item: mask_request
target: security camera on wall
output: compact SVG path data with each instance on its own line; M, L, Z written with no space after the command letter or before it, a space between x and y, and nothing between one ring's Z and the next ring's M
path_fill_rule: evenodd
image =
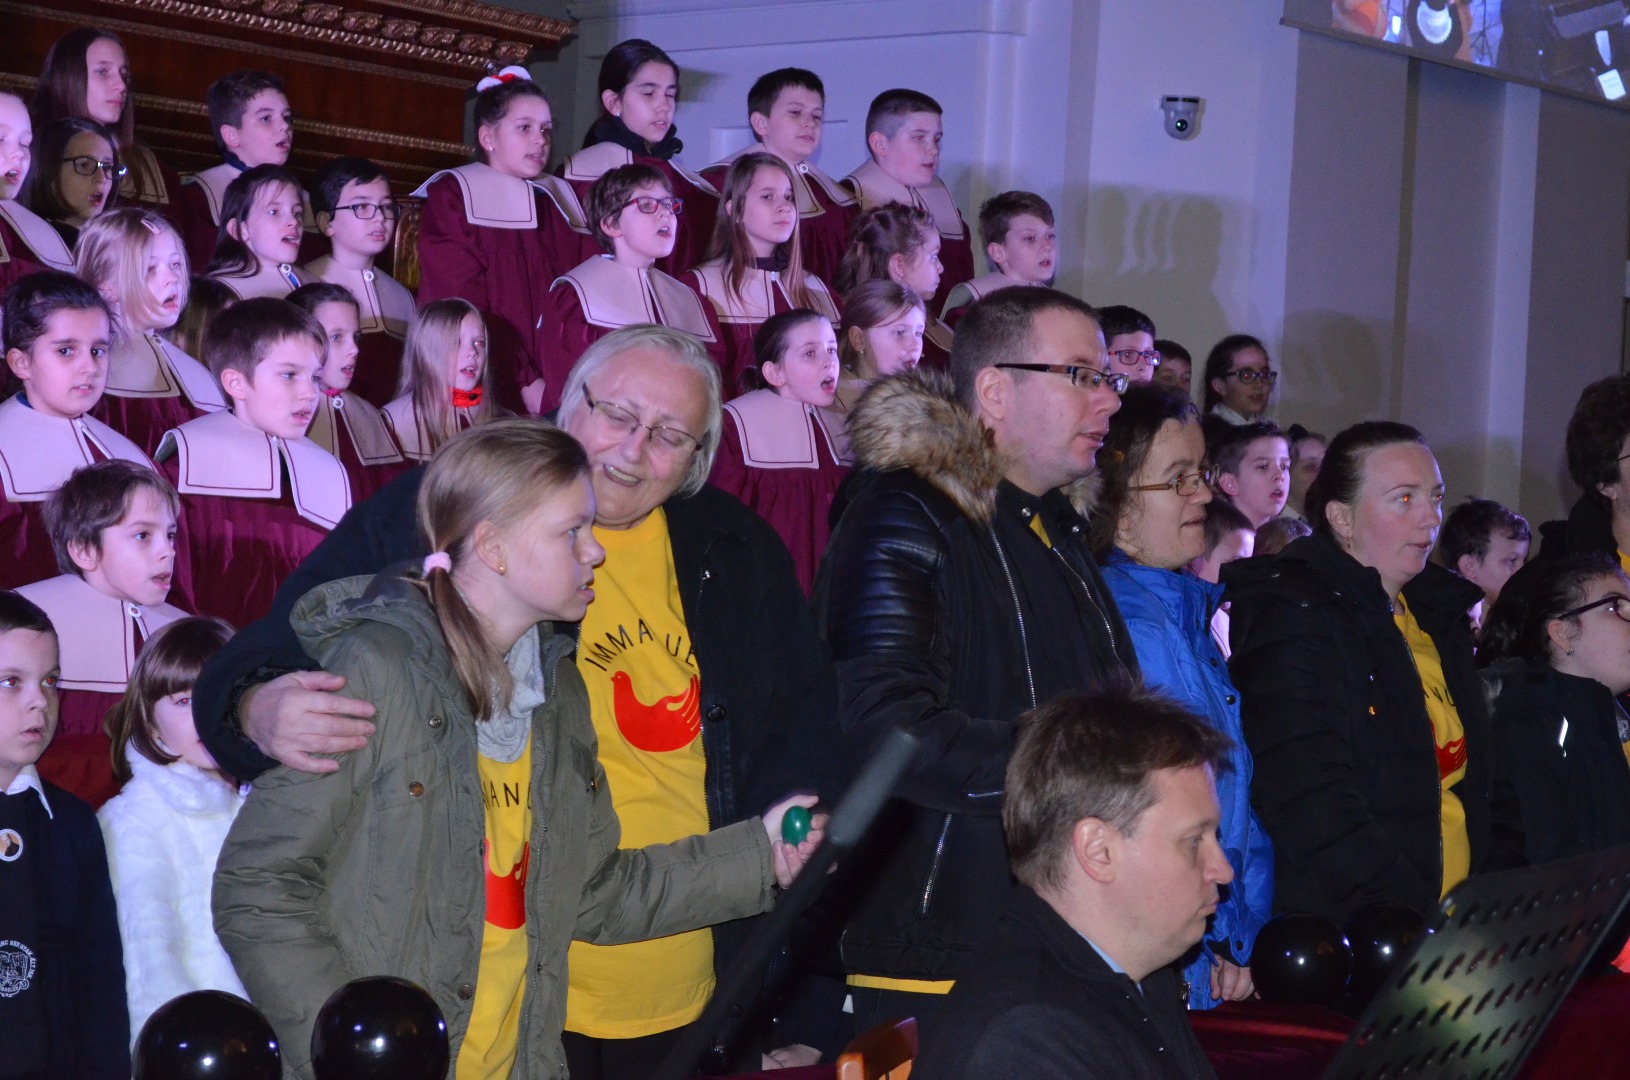
M1198 134L1198 123L1202 100L1197 97L1168 95L1162 98L1161 105L1166 133L1172 138L1185 141L1192 139Z

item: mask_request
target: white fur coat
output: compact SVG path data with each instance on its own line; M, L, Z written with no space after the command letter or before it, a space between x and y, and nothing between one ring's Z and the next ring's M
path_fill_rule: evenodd
M193 990L216 989L248 997L214 931L211 908L211 888L219 851L244 798L238 789L183 762L161 767L133 751L129 754L133 778L97 813L105 840L123 947L132 1041L156 1008L176 996Z

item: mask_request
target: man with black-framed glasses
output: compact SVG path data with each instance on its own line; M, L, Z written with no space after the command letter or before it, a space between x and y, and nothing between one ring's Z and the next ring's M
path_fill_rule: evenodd
M895 725L913 731L924 742L886 831L851 864L854 878L836 890L854 898L841 943L857 1031L893 1015L914 1015L930 1040L936 1008L994 926L1012 888L998 813L1015 717L1063 692L1094 689L1135 680L1138 666L1125 627L1087 546L1084 510L1099 449L1129 377L1107 369L1104 340L1092 308L1056 290L1018 285L995 293L967 309L952 348L949 377L922 375L884 380L855 408L849 424L859 470L847 488L814 596L839 676L841 722L857 757Z

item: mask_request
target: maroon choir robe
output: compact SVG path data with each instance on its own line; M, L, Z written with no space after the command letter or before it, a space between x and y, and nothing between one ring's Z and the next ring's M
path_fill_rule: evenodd
M72 254L61 236L50 223L13 200L0 200L0 295L18 279L30 273L48 269L72 273L74 269Z
M930 316L926 323L923 341L923 351L919 366L938 371L947 371L949 366L949 357L954 331L940 319Z
M434 453L417 422L412 396L409 392L397 398L385 406L381 412L408 465L429 461ZM452 410L459 431L463 431L474 425L470 409L456 407Z
M728 398L744 391L741 380L744 372L760 363L753 350L753 338L764 321L793 307L777 271L756 267L747 274L739 295L728 288L726 270L722 259L703 264L686 275L686 282L710 304L721 329L724 360L722 371L724 396ZM806 285L814 295L817 310L828 317L836 327L839 321L837 308L828 289L817 276L805 274Z
M193 573L181 600L199 614L216 615L241 628L268 612L278 586L338 522L352 502L346 472L339 460L306 438L287 440L267 435L226 410L195 419L166 434L158 452L161 469L180 493L183 512L178 543L178 561L184 556Z
M723 371L726 362L721 329L696 292L656 268L644 270L617 262L609 255L589 259L558 279L551 290L550 299L557 333L545 362L545 393L540 411L546 413L557 408L565 377L587 347L617 328L642 323L657 323L696 336Z
M138 143L121 150L121 161L129 168L120 185L116 205L123 207L137 207L154 210L164 215L181 231L182 223L178 204L182 182L180 174L165 161L159 158L145 145ZM198 267L194 272L200 272L202 268Z
M677 221L674 250L667 258L658 260L657 268L674 277L704 261L710 244L718 210L719 193L706 179L673 160L635 154L617 143L608 141L589 146L568 157L557 171L584 199L595 181L614 168L636 163L653 167L666 177L674 195L683 201L683 210Z
M359 311L360 348L352 381L347 390L381 408L395 397L400 379L405 336L415 312L413 294L388 274L373 268L363 271L343 267L326 255L299 268L304 280L338 284L348 289L357 300Z
M709 482L738 497L776 530L791 553L798 580L808 596L830 533L829 516L836 492L850 470L841 464L842 417L762 388L725 404L722 439Z
M122 459L152 468L152 462L134 442L88 414L72 420L46 416L25 404L20 393L0 404L0 516L0 589L11 589L61 572L41 517L42 503L78 468L104 460Z
M219 273L208 275L213 279L228 287L240 299L268 297L281 299L306 282L306 278L289 263L274 264L262 261L255 272L247 276L230 276Z
M103 396L90 413L137 444L147 454L155 453L165 432L205 413L225 410L228 405L219 383L203 364L157 333L127 334L117 337L110 352L109 369Z
M203 274L214 254L220 230L221 212L226 188L244 170L238 164L224 162L184 177L171 215L181 233L193 274ZM327 248L327 241L316 229L306 196L302 191L302 199L305 206L305 223L296 263L303 264L321 256Z
M925 299L929 314L943 311L951 289L956 285L975 278L975 267L970 234L951 193L941 178L936 177L930 185L920 188L908 187L887 174L874 160L869 159L845 178L845 182L855 193L863 210L894 201L917 207L929 213L941 237L940 259L943 269L940 285L934 297Z
M167 602L145 607L102 593L75 574L62 574L18 588L17 592L43 609L56 629L60 650L59 715L57 733L38 765L41 775L97 808L120 790L111 768L111 741L102 728L105 714L124 693L142 643L156 631L188 614Z
M799 210L799 243L804 270L826 280L833 280L848 245L850 228L859 211L859 204L850 191L837 181L809 162L788 165L792 169L794 194ZM704 169L701 174L711 185L722 193L728 170L736 158L751 152L768 152L762 144L755 143Z
M601 250L589 230L576 190L557 176L529 181L506 175L480 162L437 173L413 194L425 199L418 237L420 274L419 307L447 297L462 297L481 311L488 324L488 353L501 405L524 414L519 389L543 375L543 355L556 331L549 321L547 295L553 280ZM545 398L559 398L559 385L546 386Z
M1029 284L998 271L955 284L950 290L941 317L946 325L953 330L966 310L979 300L1003 289Z
M352 503L360 502L408 467L382 411L348 389L335 394L324 393L307 433L308 439L337 458L345 468L350 486Z

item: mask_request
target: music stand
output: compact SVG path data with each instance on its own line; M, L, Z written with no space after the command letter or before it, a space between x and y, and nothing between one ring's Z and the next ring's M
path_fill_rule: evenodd
M1514 1076L1618 918L1630 894L1630 850L1629 846L1536 866L1474 878L1455 888L1443 901L1424 935L1360 1018L1343 1047L1322 1075L1322 1080L1379 1080L1384 1077L1429 1076L1437 1080L1492 1080Z

